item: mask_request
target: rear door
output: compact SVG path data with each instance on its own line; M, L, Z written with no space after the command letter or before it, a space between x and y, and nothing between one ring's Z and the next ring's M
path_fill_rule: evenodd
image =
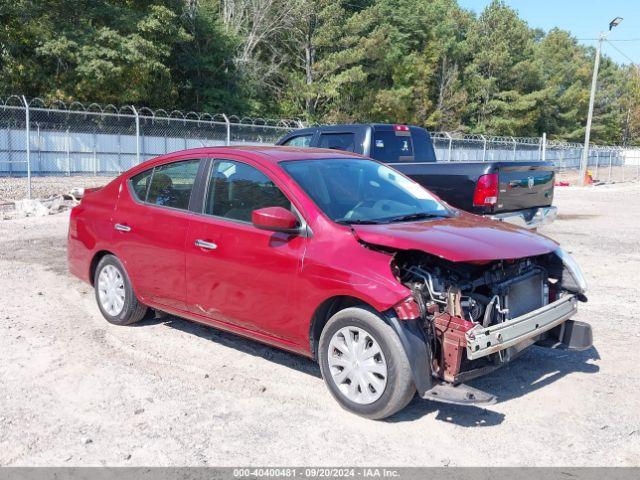
M498 163L499 181L499 187L498 202L495 211L512 211L551 205L553 200L554 178L554 167L551 163L531 162L509 162L507 163Z
M136 294L141 300L178 309L184 309L186 296L184 247L189 221L193 214L188 211L201 159L188 159L157 166L136 175L124 183L118 199L114 216L114 236L113 247L119 257L123 262L131 279Z

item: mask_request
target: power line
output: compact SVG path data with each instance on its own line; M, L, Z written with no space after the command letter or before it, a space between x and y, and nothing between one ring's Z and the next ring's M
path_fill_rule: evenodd
M620 39L606 40L609 42L640 42L640 38L631 38L627 39ZM597 38L578 38L575 40L582 41L596 41L599 39Z
M636 62L623 52L617 47L613 44L607 39L603 39L608 43L609 43L612 48L613 48L619 53L633 64L636 64Z

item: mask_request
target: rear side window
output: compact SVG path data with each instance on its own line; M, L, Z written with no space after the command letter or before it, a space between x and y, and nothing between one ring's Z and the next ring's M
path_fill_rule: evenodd
M295 147L301 147L305 148L310 146L312 140L313 134L309 134L307 135L302 135L296 136L290 139L283 143L283 145Z
M216 216L240 221L251 222L251 212L256 209L278 206L291 210L291 203L278 187L264 174L252 166L237 161L219 160L215 164L210 177L205 208L205 213Z
M413 161L414 157L413 143L410 132L406 131L382 130L376 129L373 136L373 144L371 150L371 157L385 163L395 163L403 161Z
M346 132L344 133L324 133L320 135L319 147L339 150L351 152L355 152L355 134L350 132Z
M189 205L190 197L195 181L199 166L200 160L185 160L155 167L147 193L146 202L152 204L174 208L178 209L187 210Z
M149 169L132 177L130 181L134 195L138 200L143 202L146 201L146 197L151 178L154 169Z

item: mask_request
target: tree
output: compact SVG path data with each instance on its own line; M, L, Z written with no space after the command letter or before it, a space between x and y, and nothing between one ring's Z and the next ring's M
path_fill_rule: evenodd
M362 122L371 121L419 124L436 131L442 129L519 136L537 136L546 131L550 138L583 141L595 49L581 45L567 31L531 29L505 2L493 0L478 17L459 6L456 0L53 0L0 0L0 93L84 101L204 111L223 111L240 115L300 117L315 122ZM620 66L606 57L602 59L595 105L592 137L595 142L640 142L640 83L636 66Z

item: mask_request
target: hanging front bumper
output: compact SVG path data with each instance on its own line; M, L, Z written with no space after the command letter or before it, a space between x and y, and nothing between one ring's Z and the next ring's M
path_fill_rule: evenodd
M552 329L566 321L577 312L577 304L578 300L575 295L565 295L559 299L536 310L499 324L486 327L478 326L466 332L467 348L466 346L467 359L474 360L495 353L529 340L533 343L544 333Z

